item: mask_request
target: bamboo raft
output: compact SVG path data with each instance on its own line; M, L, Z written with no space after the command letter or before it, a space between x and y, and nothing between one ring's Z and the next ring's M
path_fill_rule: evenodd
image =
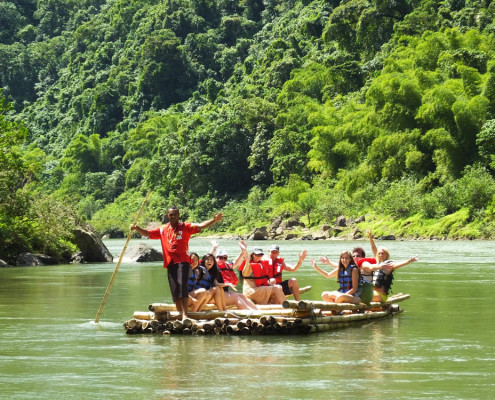
M184 322L179 319L180 315L174 304L153 303L148 306L149 311L138 311L134 313L133 318L123 324L127 334L159 333L164 335L175 334L209 335L213 334L244 335L305 334L345 328L350 326L368 323L398 314L403 311L397 303L407 300L410 296L406 294L398 294L390 297L385 303L372 302L368 305L361 303L357 305L343 303L339 304L316 301L300 300L302 301L287 300L281 305L259 305L260 310L241 310L234 308L230 308L225 311L219 311L210 306L205 311L197 312L188 312L188 318Z

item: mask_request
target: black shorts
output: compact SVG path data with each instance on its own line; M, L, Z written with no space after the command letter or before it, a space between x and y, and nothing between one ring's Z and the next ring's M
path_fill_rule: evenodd
M172 262L167 266L168 275L168 279L170 288L171 295L174 302L181 298L188 297L188 282L190 270L191 270L190 263L186 262L178 263L176 264Z
M289 280L286 280L281 283L281 284L283 291L286 296L289 295L293 294L292 293L291 289L289 287Z

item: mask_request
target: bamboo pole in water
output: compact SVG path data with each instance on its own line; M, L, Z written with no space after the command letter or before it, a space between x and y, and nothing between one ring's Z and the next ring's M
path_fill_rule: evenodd
M103 298L94 320L95 323L98 323L101 314L105 305L117 273L121 263L129 242L132 236L133 232L130 230L126 241L116 266L110 280ZM149 190L146 195L145 199L144 199L138 212L135 219L134 224L138 224L137 223L152 190Z

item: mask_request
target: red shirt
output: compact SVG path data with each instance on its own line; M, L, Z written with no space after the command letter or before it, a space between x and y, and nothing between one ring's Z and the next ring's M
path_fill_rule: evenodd
M191 235L200 232L200 230L197 226L190 223L179 222L175 230L169 223L162 227L155 229L149 231L149 239L160 239L162 247L164 259L164 269L171 263L190 262L190 257L188 254L188 245Z

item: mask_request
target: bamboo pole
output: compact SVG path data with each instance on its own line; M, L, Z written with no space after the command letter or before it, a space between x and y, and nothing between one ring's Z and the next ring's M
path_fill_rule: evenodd
M133 315L133 318L137 319L148 320L152 320L155 318L155 314L152 312L135 311Z
M175 304L163 303L153 303L148 306L149 311L158 312L178 311ZM206 311L217 310L217 309L216 305L212 304L206 304L203 309L202 311ZM235 310L237 308L231 307Z
M205 319L209 320L213 320L217 318L235 318L240 319L247 318L258 319L262 316L266 315L270 316L293 317L307 317L311 315L312 310L301 310L279 309L273 310L253 310L217 311L219 310L211 311L188 312L188 317L195 320L201 320ZM176 319L180 317L180 313L176 311L170 311L169 319ZM321 310L314 310L313 313L317 315L321 315Z
M156 313L163 312L173 311L177 311L175 304L165 303L153 303L148 306L149 311L152 311ZM266 305L257 305L259 310L266 310L283 309L284 307L279 304L268 304ZM206 304L202 311L218 311L217 306L213 304ZM235 312L240 310L234 306L229 306L226 311L233 311ZM247 310L242 310L245 311Z
M118 262L112 275L109 283L101 303L96 315L94 322L97 323L99 322L99 319L104 307L108 297L117 273L121 263L129 242L133 233L131 229L126 241L123 249L119 258ZM151 190L149 190L146 195L145 199L144 199L138 212L135 219L134 224L137 224L139 218L149 197Z
M390 311L376 311L378 312L356 314L338 315L325 316L316 318L304 318L301 320L301 324L310 324L340 323L348 321L350 322L359 321L365 321L363 320L382 318L390 314Z
M312 288L312 286L306 286L299 289L299 294L303 294L311 290ZM293 294L290 294L286 296L287 298L292 297L293 297Z
M342 303L331 303L323 301L313 301L303 300L299 301L289 300L285 300L282 305L283 307L288 309L309 310L312 308L318 308L322 310L338 311L349 310L362 310L380 308L409 299L411 295L404 295L400 294L398 295L392 296L385 302L373 302L368 305L362 303L358 304Z

